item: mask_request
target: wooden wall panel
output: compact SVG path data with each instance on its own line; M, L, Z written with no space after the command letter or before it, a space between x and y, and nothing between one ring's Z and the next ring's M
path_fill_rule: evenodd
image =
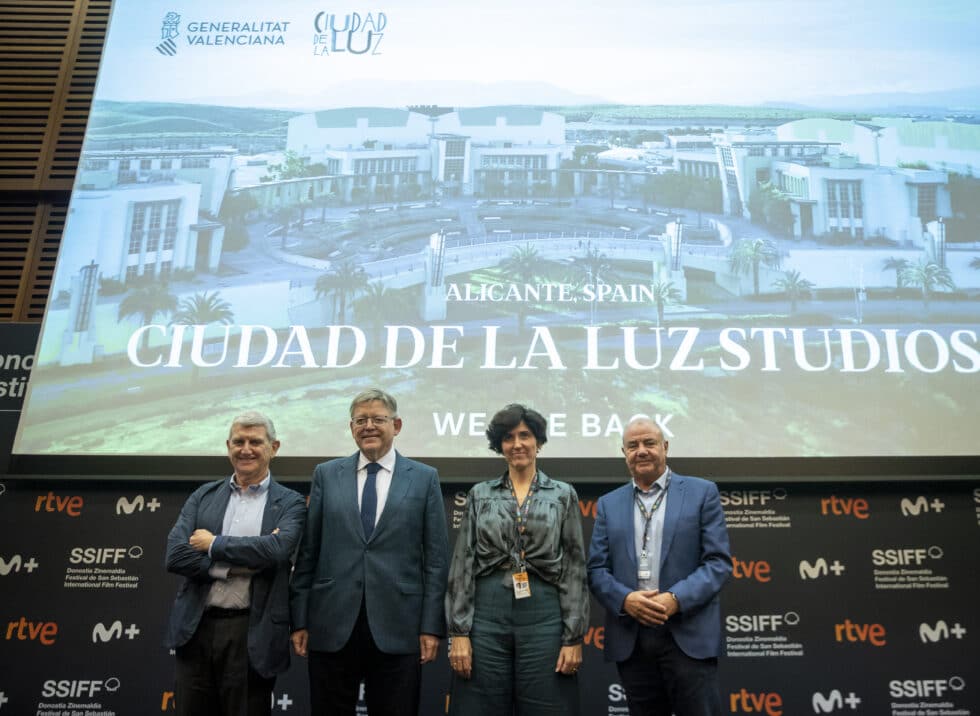
M111 6L111 0L5 0L0 3L0 321L40 321L43 314L90 108Z

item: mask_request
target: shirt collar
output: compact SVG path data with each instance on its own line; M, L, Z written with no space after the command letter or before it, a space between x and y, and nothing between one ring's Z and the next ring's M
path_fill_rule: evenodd
M237 484L234 473L229 480L229 488L234 492L244 492L251 495L257 495L268 491L271 483L271 472L266 475L266 477L258 483L250 485L244 490Z
M645 490L639 486L635 479L636 478L630 478L635 489L639 491L642 494L648 494L653 489L653 485L658 485L661 491L666 488L667 478L670 473L669 465L660 477L652 483L649 489Z
M537 483L538 489L550 489L555 487L554 481L546 475L540 468L537 472ZM490 487L497 489L509 489L506 470L500 477L490 482Z
M358 471L365 469L367 465L374 461L391 474L393 475L396 458L396 451L393 449L377 460L373 461L367 458L363 453L359 452L358 463Z

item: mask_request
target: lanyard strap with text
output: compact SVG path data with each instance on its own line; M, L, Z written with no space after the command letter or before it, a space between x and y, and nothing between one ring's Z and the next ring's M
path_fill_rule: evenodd
M525 536L528 517L532 497L537 488L538 480L537 472L533 477L523 503L519 501L512 481L508 477L508 484L516 506L515 517L515 543L516 555L519 559L519 564L516 565L519 571L525 571L525 555L526 551Z
M642 540L642 552L644 556L647 552L647 547L649 536L649 528L654 515L661 505L665 497L670 484L670 475L668 472L664 487L652 505L648 512L640 496L640 488L634 485L634 501L639 510L644 521Z

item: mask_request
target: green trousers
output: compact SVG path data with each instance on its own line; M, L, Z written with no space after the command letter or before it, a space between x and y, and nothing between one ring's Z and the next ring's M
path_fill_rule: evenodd
M562 624L557 588L532 574L530 578L531 597L515 600L509 573L499 571L477 580L473 624L470 636L473 652L472 676L467 680L454 675L450 703L450 714L457 716L539 716L547 715L578 716L580 711L577 675L561 675L555 671L561 645Z

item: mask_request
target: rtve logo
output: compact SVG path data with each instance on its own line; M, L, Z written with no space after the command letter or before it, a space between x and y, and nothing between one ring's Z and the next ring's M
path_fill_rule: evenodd
M936 560L942 558L944 553L941 547L933 545L927 548L879 549L872 550L872 561L875 566L892 566L921 565L927 558Z
M733 577L737 579L751 579L761 583L767 583L771 581L771 566L767 561L759 560L741 560L733 556L732 558L733 566Z
M131 501L125 496L119 497L116 503L115 511L118 516L122 514L131 515L137 511L141 512L145 509L149 510L151 513L156 511L162 505L156 497L151 498L148 502L144 500L144 496L140 494Z
M901 514L904 516L918 516L923 513L928 513L930 512L939 513L943 512L945 505L940 499L934 498L929 502L925 496L920 495L914 499L906 498L902 498L900 505Z
M121 682L117 677L112 677L102 680L47 680L42 683L42 696L49 698L53 697L90 698L103 691L114 692L120 688Z
M600 650L604 650L604 626L590 626L585 634L583 639L586 646L591 644Z
M84 503L82 496L61 496L50 492L46 495L39 495L36 500L34 512L58 512L67 514L72 517L78 517L81 513Z
M40 565L32 555L25 562L20 554L16 554L7 559L0 557L0 576L7 576L12 572L20 573L22 570L30 574Z
M941 697L948 692L962 691L965 687L965 680L957 675L946 679L921 679L893 680L889 681L889 694L891 698L914 697Z
M114 640L122 639L124 633L130 640L134 640L142 631L133 623L124 629L123 623L117 619L108 628L101 622L96 623L92 631L92 643L98 643L100 642L105 643Z
M819 692L814 692L812 696L812 705L814 713L830 713L840 710L844 710L845 705L852 710L856 710L862 700L853 692L849 692L845 698L839 690L835 689L826 696Z
M924 622L919 625L919 634L920 640L924 643L935 643L943 640L947 640L953 637L960 641L967 634L967 630L959 623L956 623L950 628L944 620L939 620L934 627Z
M869 505L866 499L862 498L840 498L834 495L820 499L820 506L821 514L827 516L851 516L862 520L866 519L870 516Z
M791 611L784 614L760 614L728 615L725 619L725 627L727 632L755 632L776 631L784 625L794 626L800 623L800 614Z
M734 507L741 506L764 506L774 500L785 500L787 496L787 491L783 488L778 488L771 490L719 490L721 506L725 507L730 506Z
M77 547L70 550L69 563L74 564L117 564L126 557L137 559L143 555L143 549L139 546L133 546L128 548L114 547Z
M19 620L8 622L5 636L6 640L31 641L36 641L45 646L50 646L55 643L58 631L58 626L56 622L32 622L22 616Z
M840 577L846 569L845 565L835 559L829 566L825 558L819 556L812 564L806 560L801 560L799 564L799 576L801 580L813 580L823 576L827 576L831 571L835 577Z
M882 624L876 623L865 624L852 622L849 618L844 621L834 625L835 640L838 642L869 643L877 647L886 646L886 629Z
M770 716L781 716L783 712L783 701L781 695L777 692L750 692L743 687L739 692L730 692L729 697L730 713L764 713Z

